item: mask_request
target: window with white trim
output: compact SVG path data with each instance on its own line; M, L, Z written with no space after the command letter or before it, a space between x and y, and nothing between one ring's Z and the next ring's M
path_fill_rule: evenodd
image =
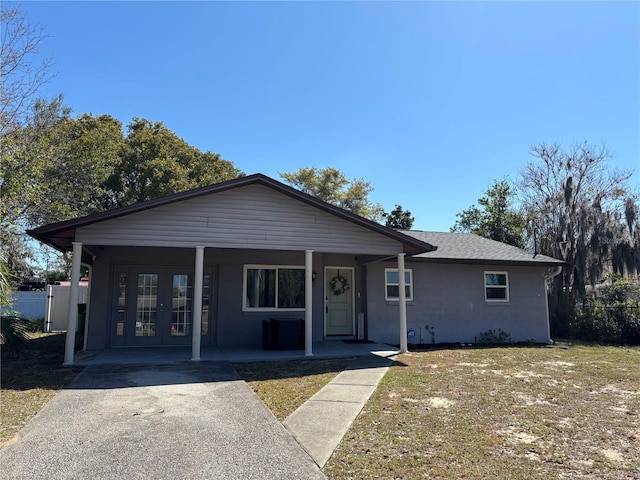
M385 271L385 299L388 301L399 301L399 278L398 269L387 268ZM405 288L406 300L411 301L413 300L413 294L412 269L405 269Z
M485 298L487 302L509 302L508 272L488 271L484 272L485 294Z
M305 267L287 266L244 265L243 299L243 310L247 311L304 310L305 306Z

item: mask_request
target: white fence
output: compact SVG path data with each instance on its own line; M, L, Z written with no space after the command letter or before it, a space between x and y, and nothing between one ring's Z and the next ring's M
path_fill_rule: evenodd
M70 285L49 285L47 288L47 296L46 309L44 317L44 331L49 332L66 331L68 318L70 289ZM79 287L78 300L78 304L86 304L88 296L88 286L81 283Z
M13 309L16 313L11 312L11 310L3 307L2 315L13 314L19 317L27 319L43 319L45 315L46 299L47 293L44 291L20 291L12 293L13 305Z

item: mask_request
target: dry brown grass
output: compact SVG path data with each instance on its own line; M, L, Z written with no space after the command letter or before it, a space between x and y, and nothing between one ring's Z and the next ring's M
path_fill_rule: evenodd
M488 478L522 479L539 478L640 478L640 348L627 348L574 346L569 348L501 348L446 350L409 353L398 357L398 364L392 367L325 467L325 472L330 479L385 478L390 479L443 478L483 479Z
M340 358L342 359L280 361L233 364L236 370L280 421L282 421L350 364L355 358Z
M79 368L61 368L64 356L64 334L48 334L38 336L29 340L27 347L17 358L9 358L3 355L1 359L0 378L0 446L13 438L16 433L53 397L58 390L70 382L83 369Z
M620 479L640 478L640 348L572 346L567 347L461 349L414 352L399 356L325 467L325 474L332 480L378 478L392 479L447 478L483 479L488 478L529 479L533 478ZM74 378L81 369L62 368L64 335L52 335L31 341L31 348L18 359L2 359L0 445L8 440L62 387ZM233 365L281 421L347 366L353 359L253 363Z

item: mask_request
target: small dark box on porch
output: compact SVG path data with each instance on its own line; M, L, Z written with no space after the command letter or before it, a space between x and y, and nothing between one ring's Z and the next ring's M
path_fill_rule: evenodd
M269 320L263 320L263 348L266 350L300 350L304 348L304 321L300 319L277 319L273 318Z

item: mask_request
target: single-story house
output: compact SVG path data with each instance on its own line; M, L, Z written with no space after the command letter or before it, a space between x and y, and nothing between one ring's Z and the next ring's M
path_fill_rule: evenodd
M308 356L313 354L313 341L363 339L399 345L405 351L408 342L474 342L484 331L502 329L514 340L550 341L545 277L559 272L563 262L470 234L396 231L324 202L263 175L257 174L31 230L27 233L60 251L73 252L72 286L78 284L81 259L91 257L90 304L86 326L86 349L128 346L192 345L192 359L199 360L201 346L259 345L295 323L281 320L299 319L301 341ZM73 339L68 337L65 364L73 364ZM75 331L77 308L70 308L69 331ZM70 305L77 305L77 291L71 290Z

